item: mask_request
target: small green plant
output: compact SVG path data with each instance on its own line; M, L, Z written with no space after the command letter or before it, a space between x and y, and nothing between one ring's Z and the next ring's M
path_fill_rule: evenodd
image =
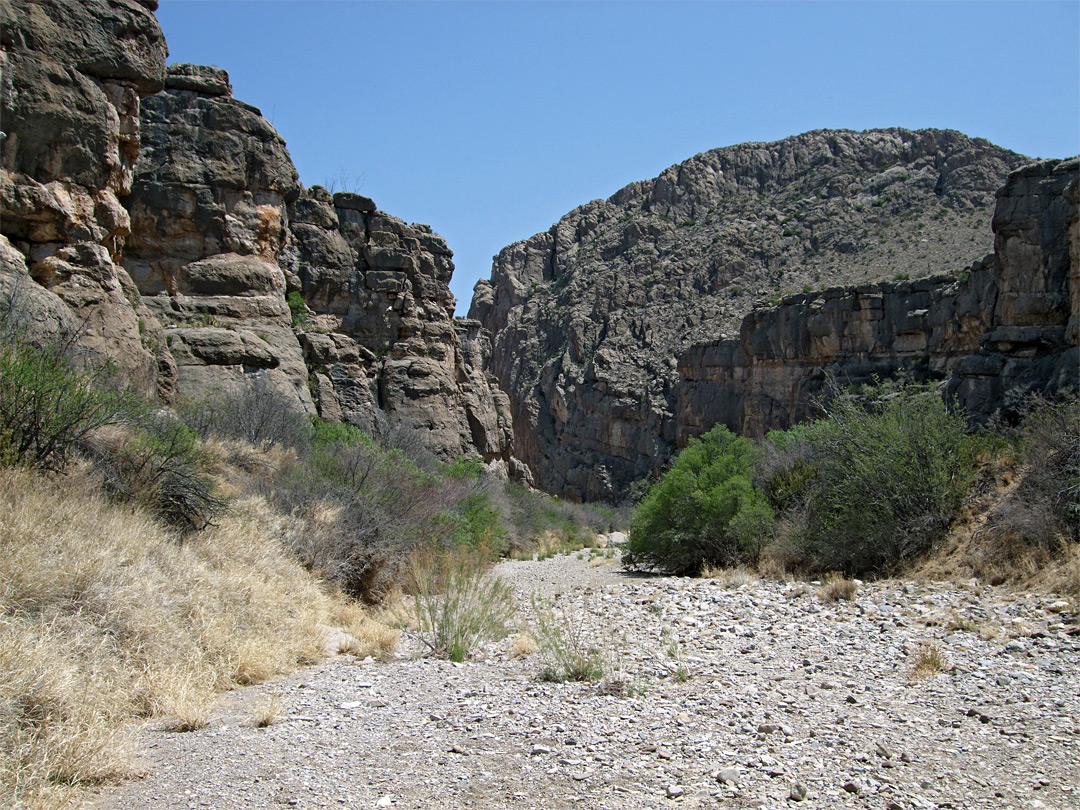
M444 551L429 547L419 547L410 554L408 578L419 628L419 638L435 656L461 663L481 641L506 635L508 623L514 612L512 588L500 578L485 572L482 556L470 549L460 548Z
M557 611L553 604L538 594L534 594L532 604L536 625L533 633L545 662L540 674L541 679L554 682L575 681L598 681L603 679L606 671L602 649L596 645L585 627L582 617L573 618Z
M301 292L295 290L287 294L286 299L291 315L291 324L293 328L298 330L303 328L306 324L308 319L308 308Z

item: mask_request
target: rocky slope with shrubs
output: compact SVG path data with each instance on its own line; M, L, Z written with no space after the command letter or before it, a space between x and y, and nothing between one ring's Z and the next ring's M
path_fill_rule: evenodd
M1025 395L1038 391L1051 396L1080 386L1080 159L1035 163L1011 174L999 192L993 220L994 252L958 275L837 288L789 296L778 307L755 310L743 320L739 336L692 345L678 359L677 440L678 444L719 422L739 433L760 436L771 429L785 428L812 415L814 402L832 381L851 386L897 375L903 368L923 378L949 379L946 391L980 425L997 411L1014 419Z
M491 280L478 283L470 313L493 332L492 368L513 403L517 451L545 489L572 497L615 498L665 464L676 447L680 355L694 344L735 333L751 306L799 290L963 271L986 253L995 194L1008 173L1027 159L984 141L948 131L896 129L864 132L817 131L769 144L747 144L710 151L673 167L654 180L631 184L611 197L576 208L546 232L505 248L494 261Z
M42 340L69 340L98 359L112 360L139 390L169 403L221 395L241 397L255 388L285 409L349 422L374 433L413 432L427 449L446 461L463 455L512 466L509 402L484 369L488 341L475 324L453 321L451 250L427 225L406 225L363 196L302 187L283 140L257 109L233 97L228 75L222 69L184 64L165 66L166 46L150 1L28 3L21 0L4 6L3 161L0 272L6 308Z

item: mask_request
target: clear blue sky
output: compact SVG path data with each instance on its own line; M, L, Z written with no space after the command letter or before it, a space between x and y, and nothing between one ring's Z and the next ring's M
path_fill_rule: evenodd
M371 196L381 208L408 221L430 223L455 252L458 315L467 311L474 281L490 274L491 257L505 245L546 229L571 208L659 172L701 151L747 141L770 141L818 128L934 127L956 129L1033 157L1066 157L1080 152L1080 2L1040 2L324 2L320 0L163 0L157 14L170 47L170 61L212 64L228 69L237 97L259 107L285 139L305 185L332 183Z

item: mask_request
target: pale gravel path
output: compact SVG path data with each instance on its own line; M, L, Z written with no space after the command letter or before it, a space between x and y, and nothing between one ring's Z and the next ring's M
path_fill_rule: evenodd
M946 586L887 582L862 587L854 603L825 604L798 586L768 581L730 589L715 581L627 577L611 566L592 567L569 556L540 562L504 563L497 570L525 596L539 589L569 614L577 615L629 673L632 696L608 695L595 684L549 684L537 680L538 660L510 658L508 640L491 645L467 665L412 658L379 665L341 658L280 681L227 695L208 729L179 735L149 728L141 738L147 778L101 794L94 810L341 808L718 808L1080 808L1080 639L1076 619L1048 597ZM910 679L910 663L921 642L938 640L955 670L921 680ZM252 708L273 691L284 695L284 719L264 730L251 727ZM674 638L691 677L682 683L666 650ZM807 800L797 804L789 798L796 782L807 788ZM977 629L1001 631L985 641ZM947 630L949 620L974 630Z

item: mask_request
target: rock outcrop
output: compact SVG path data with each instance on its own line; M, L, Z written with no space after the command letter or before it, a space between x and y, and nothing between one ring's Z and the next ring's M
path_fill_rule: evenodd
M607 200L594 201L566 215L548 231L505 248L494 261L491 280L477 284L470 314L493 332L492 369L513 404L516 453L532 468L540 488L571 498L616 499L629 485L662 467L676 447L680 389L678 359L691 345L735 334L751 306L797 290L882 281L897 276L918 278L966 268L986 252L995 190L1026 158L956 132L892 130L865 132L819 131L769 144L746 144L705 153L671 168L654 180L631 184Z
M377 434L388 425L405 425L420 431L428 448L443 459L477 454L486 461L512 464L509 401L484 370L490 347L486 336L475 322L453 320L454 300L448 286L453 271L452 254L445 241L426 225L410 225L382 211L367 197L346 191L333 194L318 186L305 190L289 207L290 242L282 260L311 313L301 338L320 413L324 418L343 419Z
M292 408L313 411L302 350L291 326L291 314L286 301L286 280L277 258L287 238L287 204L299 196L301 186L284 141L255 108L233 98L225 70L182 64L169 66L163 91L143 101L141 119L142 150L127 205L132 221L122 261L151 311L165 328L167 343L177 368L177 390L182 397L198 399L213 390L234 391L263 376Z
M55 0L12 0L0 6L0 123L4 129L0 170L0 290L8 325L27 335L74 342L94 359L110 359L133 386L150 396L171 391L171 362L159 327L141 303L137 289L117 260L130 230L129 215L119 200L129 192L140 144L140 100L162 88L167 49L150 0L88 0L78 3Z
M1080 190L1080 160L1038 162L1012 173L999 193L993 221L995 252L958 277L939 277L917 281L839 288L786 298L780 306L754 311L744 319L739 337L691 346L679 359L678 444L719 422L743 434L761 436L770 429L787 427L812 413L813 401L831 378L845 385L892 377L901 371L949 381L947 391L977 422L1016 406L1033 390L1050 394L1080 386L1080 353L1077 330L1080 295L1080 238L1077 201Z
M289 408L351 422L376 433L407 427L438 457L447 460L463 455L512 466L509 402L483 368L491 345L478 323L453 319L452 252L428 226L404 224L361 195L302 188L284 141L256 108L234 98L227 73L219 68L182 64L165 66L166 46L149 0L18 0L0 5L4 142L0 194L0 292L6 323L42 340L69 339L96 358L112 360L142 392L167 402L235 391L267 380Z

